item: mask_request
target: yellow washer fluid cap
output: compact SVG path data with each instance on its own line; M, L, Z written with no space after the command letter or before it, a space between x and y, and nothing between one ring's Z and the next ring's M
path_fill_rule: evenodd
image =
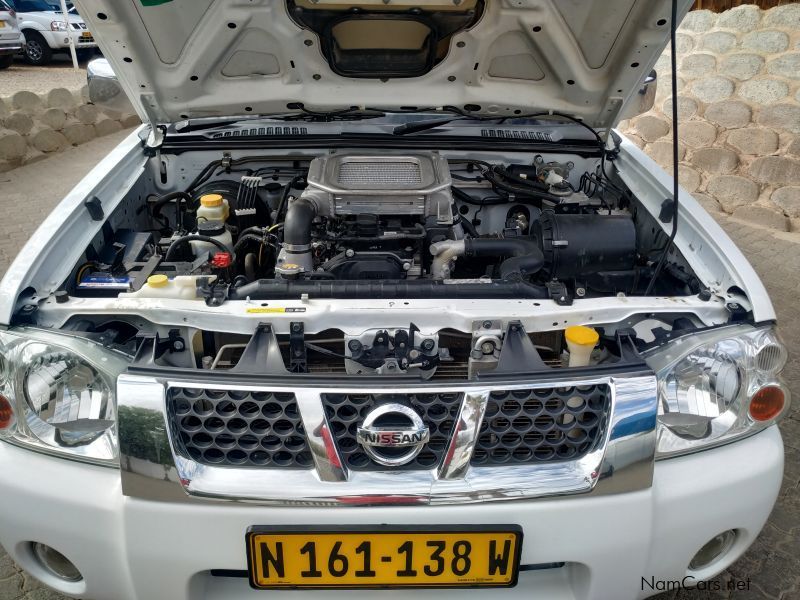
M201 197L200 202L203 207L207 207L211 208L220 207L223 205L223 197L219 194L206 194Z
M167 286L169 282L169 280L167 276L163 274L151 275L153 276L148 277L147 283L150 287L161 288Z
M565 335L567 342L581 346L589 346L593 348L599 341L599 334L592 328L584 326L573 326L567 328L565 331Z

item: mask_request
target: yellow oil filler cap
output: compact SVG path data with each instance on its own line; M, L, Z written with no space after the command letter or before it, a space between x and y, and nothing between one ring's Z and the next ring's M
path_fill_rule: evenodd
M147 278L147 282L148 286L156 288L162 288L167 286L169 282L167 275L162 274L153 275Z
M218 194L206 194L201 197L200 202L203 207L214 208L223 206L223 199L222 195Z
M587 366L590 364L591 354L593 350L599 341L599 334L592 328L584 326L573 326L565 329L565 336L570 355L569 360L569 367L576 367Z

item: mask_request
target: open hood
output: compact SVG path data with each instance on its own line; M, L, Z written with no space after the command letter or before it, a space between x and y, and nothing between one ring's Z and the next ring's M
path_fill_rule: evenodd
M452 106L489 115L509 115L546 111L564 112L598 128L611 126L626 115L626 107L637 102L642 83L669 40L671 0L401 0L374 0L352 3L335 0L114 0L75 0L77 5L143 120L163 123L198 117L288 113L299 103L312 110L326 111L359 106L382 109L426 108ZM681 18L689 8L692 0L679 0Z

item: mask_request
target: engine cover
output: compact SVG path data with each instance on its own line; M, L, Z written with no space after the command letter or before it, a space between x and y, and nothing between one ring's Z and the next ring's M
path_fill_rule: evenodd
M320 215L339 216L363 214L384 215L417 215L425 218L434 217L438 224L453 224L453 198L450 190L452 182L447 161L436 153L420 153L399 155L333 154L316 158L311 162L307 178L308 186L302 196L314 202Z

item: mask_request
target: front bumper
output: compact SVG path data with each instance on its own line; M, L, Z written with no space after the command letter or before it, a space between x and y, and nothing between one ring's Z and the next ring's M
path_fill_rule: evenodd
M69 49L69 37L71 36L75 43L77 49L90 48L97 48L97 43L93 37L87 38L82 36L82 31L74 31L70 32L64 31L41 31L40 33L44 36L51 49Z
M21 566L52 587L68 594L94 600L224 599L271 598L405 598L408 591L268 592L253 591L245 578L211 575L211 570L243 571L246 567L244 534L249 525L305 525L518 523L523 529L522 566L564 562L562 567L522 571L517 588L492 591L492 597L538 599L640 598L655 594L648 582L683 580L691 557L710 538L732 528L739 534L730 551L703 571L693 574L698 579L711 577L731 564L754 540L767 519L778 492L783 472L783 446L777 427L724 447L655 463L652 488L629 493L450 506L345 508L267 507L243 503L183 503L149 501L123 496L118 471L52 458L0 443L0 485L4 509L0 514L0 542ZM47 575L30 555L29 541L39 541L56 548L76 564L86 578L78 584L65 584ZM442 600L486 597L486 590L421 590L413 594Z

